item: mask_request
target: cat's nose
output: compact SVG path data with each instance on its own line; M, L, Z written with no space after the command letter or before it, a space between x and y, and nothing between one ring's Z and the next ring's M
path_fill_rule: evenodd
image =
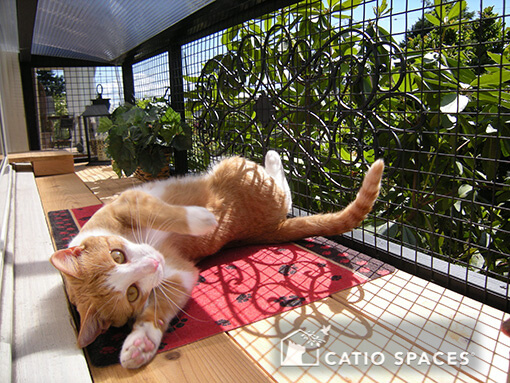
M151 262L154 268L154 271L156 271L159 266L160 263L156 260L155 259L151 259Z
M152 258L147 257L139 263L139 267L141 271L151 274L155 272L158 268L160 264L161 263L157 260Z

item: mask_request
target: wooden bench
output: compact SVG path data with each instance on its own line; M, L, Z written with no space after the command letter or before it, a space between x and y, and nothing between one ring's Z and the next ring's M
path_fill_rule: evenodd
M9 341L11 358L2 360L2 370L7 369L12 381L21 382L37 381L44 382L92 382L84 354L76 345L76 336L68 306L60 274L49 262L49 256L53 253L54 249L33 172L15 171L14 178L7 250L2 293L2 327L9 323L10 329L2 329L2 333L10 334ZM73 176L77 178L73 173L65 176ZM7 363L12 359L12 364Z
M74 161L73 154L64 150L60 150L56 151L34 151L21 153L9 154L9 163L12 164L29 163L32 165L34 176L44 176L73 173L74 171Z

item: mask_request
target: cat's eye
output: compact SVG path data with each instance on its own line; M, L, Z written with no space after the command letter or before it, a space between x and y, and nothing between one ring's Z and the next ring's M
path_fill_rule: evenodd
M114 261L119 264L122 264L126 262L126 258L124 253L122 251L118 250L112 250L110 253L111 256Z
M139 291L138 289L135 285L131 285L127 290L127 291L126 295L129 302L133 302L137 299L139 295Z

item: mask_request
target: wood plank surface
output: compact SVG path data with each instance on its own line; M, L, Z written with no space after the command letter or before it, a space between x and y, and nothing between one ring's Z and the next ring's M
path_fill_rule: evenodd
M74 173L74 161L71 155L69 158L55 159L43 161L34 160L32 161L33 171L35 176L44 176L62 174Z
M9 154L9 163L31 163L33 167L34 175L39 176L74 173L74 161L72 153L61 150L59 151L33 151L21 153Z
M69 174L36 178L38 188L45 212L56 210L77 208L87 206L99 204L101 202L80 179L75 173Z
M70 152L62 150L47 150L45 151L34 151L14 153L9 153L8 160L9 158L9 163L26 162L30 162L35 159L44 161L45 160L49 160L57 158L65 158L70 156L74 156Z
M14 231L15 216L13 207L15 203L15 196L13 192L11 196L11 203L9 219L9 223L6 240L4 244L3 253L0 253L4 258L2 264L3 269L1 275L2 275L0 301L0 382L12 382L12 353L14 322L14 312L15 308L14 301L14 244L15 240ZM15 177L15 173L10 169L11 176Z
M73 328L60 274L49 262L49 257L54 251L33 175L32 173L16 173L16 190L14 264L14 303L15 307L14 320L13 355L13 381L20 382L91 382L90 374L82 351L76 347L76 336Z
M113 170L111 165L99 166L94 166L78 165L75 169L76 174L101 201L105 203L112 200L122 192L127 189L142 183L143 182L134 177L125 177L119 178Z
M119 365L99 368L91 366L91 372L95 382L113 383L118 381L129 382L204 383L216 382L229 383L252 383L275 382L266 373L225 334L222 333L158 355L146 366L138 370L128 370Z

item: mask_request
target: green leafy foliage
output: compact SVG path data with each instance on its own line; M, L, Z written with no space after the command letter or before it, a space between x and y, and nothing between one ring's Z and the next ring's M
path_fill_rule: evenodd
M144 99L137 101L136 105L124 104L115 109L111 116L101 118L99 123L98 132L107 134L106 143L106 153L113 161L113 168L120 178L123 174L127 176L133 174L138 167L153 175L158 174L163 167L168 165L168 157L172 150L187 150L191 148L191 130L187 124L181 120L181 115L170 108L164 99Z
M58 74L53 71L49 70L37 70L36 76L38 83L42 85L47 96L60 96L66 94L66 85L65 81L64 76Z
M241 52L237 61L231 53L219 55L201 71L218 81L223 88L202 89L197 77L187 79L197 83L197 88L187 94L189 112L207 121L212 116L202 116L203 110L195 107L202 94L210 92L218 122L210 135L208 152L224 143L235 141L232 147L249 148L251 157L262 156L261 134L269 147L279 149L288 168L294 204L307 210L322 212L345 206L354 196L341 191L336 181L347 188L356 188L363 172L361 164L353 159L360 156L371 162L376 158L373 146L376 137L392 176L384 181L380 204L376 204L376 217L364 228L440 258L505 277L510 272L510 246L507 238L510 227L510 142L510 61L507 32L489 6L476 20L464 1L446 2L437 0L402 44L405 60L396 55L388 43L397 44L389 33L374 22L351 26L361 28L378 44L378 62L368 53L362 37L351 34L341 35L320 54L314 65L304 65L338 29L336 21L353 15L349 10L358 6L360 1L307 2L305 6L296 5L264 18L259 22L236 26L225 31L222 40L228 50ZM280 115L277 126L256 122L256 109L241 96L255 85L262 71L260 42L250 36L261 36L266 43L266 83L285 88L286 103L275 105ZM364 102L375 86L379 92L388 92L375 107L375 112L385 120L374 121L374 132L367 127L366 117L353 113L339 117L337 111L349 104L354 111L364 111ZM339 80L334 97L322 97L331 87L332 69ZM387 1L381 1L373 12L380 17L389 13ZM228 77L227 73L242 73L243 89ZM342 60L339 66L329 67L325 56ZM309 153L322 162L311 164L309 158L292 153ZM250 71L240 65L242 61L251 63ZM399 74L399 65L405 65L403 78ZM360 141L366 143L362 151L355 144ZM224 98L216 97L221 90Z

